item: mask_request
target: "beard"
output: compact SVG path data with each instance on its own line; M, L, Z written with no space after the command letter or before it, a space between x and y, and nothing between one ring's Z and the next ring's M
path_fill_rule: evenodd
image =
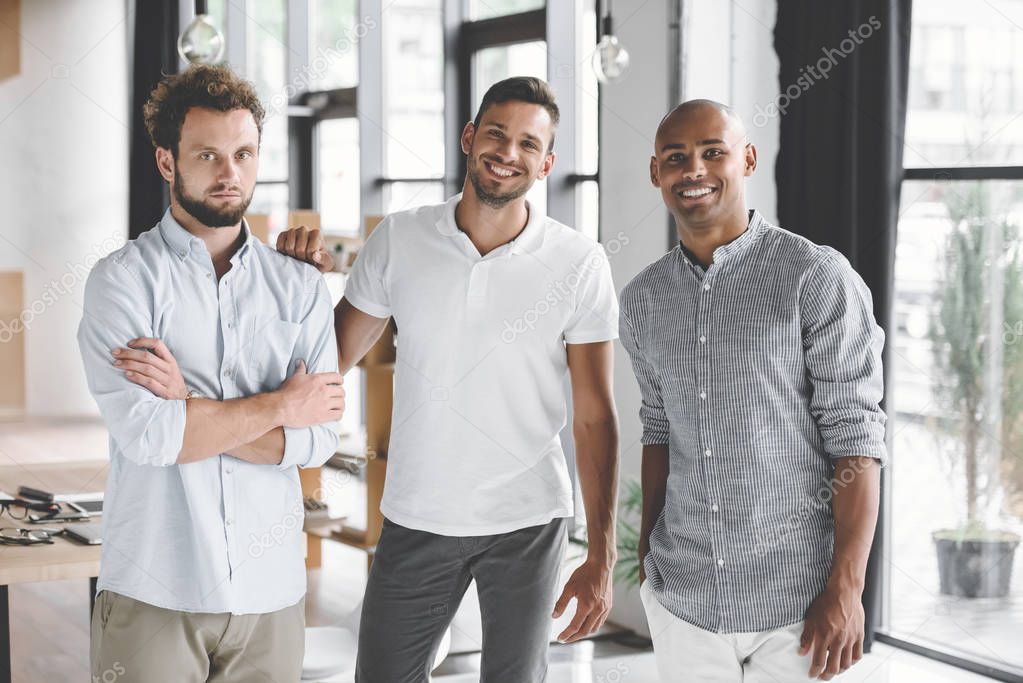
M243 197L239 206L218 208L200 199L190 196L186 190L179 169L175 168L175 180L172 190L175 198L182 208L186 212L202 224L211 228L230 227L238 224L245 214L252 199L253 191L247 197Z
M484 185L480 175L480 159L470 154L467 161L467 175L474 189L475 193L481 202L491 208L500 209L512 201L521 197L527 193L532 184L524 171L522 184L503 193L489 190Z

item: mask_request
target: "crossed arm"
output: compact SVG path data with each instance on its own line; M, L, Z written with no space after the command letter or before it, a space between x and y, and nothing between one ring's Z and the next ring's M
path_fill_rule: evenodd
M334 322L340 350L340 373L307 374L301 360L295 374L276 391L244 398L222 401L200 398L187 400L184 442L177 463L193 462L222 452L255 463L280 464L285 448L285 426L299 428L339 419L344 409L343 375L365 355L385 329L388 319L377 318L364 313L342 299L335 310ZM124 371L127 379L151 391L155 396L165 399L186 399L187 388L175 358L162 340L154 338L138 338L113 351L115 365Z
M344 409L344 391L340 373L307 374L304 362L300 360L294 375L284 382L278 390L246 397L221 401L205 398L194 398L186 401L186 416L182 446L175 464L186 464L224 453L257 464L281 464L285 451L285 427L302 428L340 419ZM155 338L137 338L112 351L114 365L125 372L125 377L164 400L185 400L187 388L175 358L162 340Z
M339 372L306 373L304 363L274 391L223 401L199 398L185 401L185 383L174 357L161 341L150 337L130 339L141 331L152 333L152 313L139 304L148 298L141 280L118 259L108 259L95 266L86 284L84 315L77 335L90 389L123 456L138 464L161 466L190 463L224 453L255 463L307 466L331 453L331 428L324 423L339 420L345 405ZM333 370L335 345L329 324L329 294L319 282L314 295L308 300L297 349L311 365Z

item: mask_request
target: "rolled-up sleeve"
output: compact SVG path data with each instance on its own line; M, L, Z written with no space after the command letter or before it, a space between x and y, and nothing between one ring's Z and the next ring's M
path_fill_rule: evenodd
M164 400L126 378L124 372L113 365L112 349L125 345L131 339L142 336L153 336L152 315L144 303L149 299L136 279L115 255L99 261L89 275L85 288L83 314L77 336L88 385L113 440L124 457L139 465L166 466L175 464L182 446L186 417L185 400Z
M823 439L825 451L832 457L869 456L882 461L886 459L885 431L886 417L879 405L883 397L882 351L885 335L874 319L869 289L845 258L834 251L817 265L808 280L801 298L801 307L804 354L808 379L812 386L809 407Z
M294 360L303 359L309 373L339 372L338 354L330 295L323 278L310 266L306 274L306 290L312 292L301 322L301 329L295 345ZM336 451L339 443L340 421L334 421L303 428L284 427L285 441L284 455L278 467L283 470L293 466L303 467L321 467Z
M663 404L660 384L653 366L649 363L643 350L633 318L636 314L627 302L623 292L619 326L619 337L629 356L641 393L641 404L639 414L642 425L641 444L646 445L660 445L669 443L669 422Z

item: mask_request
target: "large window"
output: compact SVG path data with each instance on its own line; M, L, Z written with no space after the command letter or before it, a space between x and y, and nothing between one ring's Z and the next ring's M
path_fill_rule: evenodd
M306 56L309 76L303 86L308 91L299 97L310 110L310 138L302 142L307 146L300 153L312 170L311 177L313 188L310 206L319 212L322 229L328 234L361 235L364 214L361 190L361 145L362 127L358 118L359 80L359 42L372 27L357 15L359 3L354 0L314 0L308 3L307 32L309 49Z
M1008 680L1023 673L1023 610L1023 563L1016 550L1023 531L1023 117L1023 0L970 4L931 0L914 3L905 158L896 258L890 407L893 448L889 501L890 553L885 632L891 637L920 650Z
M445 145L444 124L444 26L441 0L396 0L387 5L383 13L383 43L384 179L384 213L404 210L418 205L442 202L444 198Z
M310 71L309 88L316 90L328 90L352 87L358 83L358 38L364 29L360 28L361 19L357 14L358 0L311 0L308 4L309 9L310 47L309 57Z
M469 0L469 15L472 20L486 19L543 8L545 0Z
M258 182L250 209L254 213L270 214L273 229L285 228L288 203L288 132L286 110L273 107L271 103L278 99L286 84L287 6L285 0L262 0L247 4L245 18L245 40L246 52L244 73L252 80L267 111L263 126L259 165Z
M359 235L361 230L359 154L359 122L354 116L323 120L317 125L318 151L318 208L322 227L325 232L336 234Z

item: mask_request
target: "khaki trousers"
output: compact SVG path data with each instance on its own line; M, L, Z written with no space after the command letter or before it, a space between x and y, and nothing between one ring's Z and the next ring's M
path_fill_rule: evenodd
M97 598L91 626L91 670L93 683L291 683L300 681L304 651L304 599L295 605L267 614L233 615L229 613L190 613L156 607L110 591L102 591Z

